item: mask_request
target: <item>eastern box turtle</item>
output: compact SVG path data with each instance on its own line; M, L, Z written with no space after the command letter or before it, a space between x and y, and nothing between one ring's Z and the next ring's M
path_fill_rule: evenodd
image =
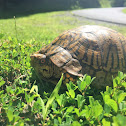
M115 75L120 71L126 72L126 37L114 30L105 27L92 25L85 25L87 26L83 26L70 30L64 32L48 45L44 47L39 51L32 55L31 56L31 65L34 69L39 78L55 83L58 81L61 76L62 73L64 73L64 83L71 81L75 81L77 77L81 77L85 74L87 74L91 76L96 78L93 83L96 87L106 86L107 85L111 85L112 83L112 75Z

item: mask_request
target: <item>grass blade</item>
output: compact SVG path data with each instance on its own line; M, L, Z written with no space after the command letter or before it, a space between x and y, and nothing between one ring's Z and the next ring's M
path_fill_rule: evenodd
M45 108L45 112L43 116L43 120L45 120L47 115L47 112L50 106L57 95L61 85L62 84L63 74L62 75L54 90L53 91L48 100Z

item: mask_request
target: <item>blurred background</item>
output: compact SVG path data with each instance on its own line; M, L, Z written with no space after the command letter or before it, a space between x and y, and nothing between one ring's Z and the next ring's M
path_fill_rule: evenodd
M67 10L79 9L90 8L96 8L117 7L125 7L126 5L126 0L0 0L0 18L6 18L10 16L8 15L14 15L18 16L22 14L23 15L44 12L54 11Z

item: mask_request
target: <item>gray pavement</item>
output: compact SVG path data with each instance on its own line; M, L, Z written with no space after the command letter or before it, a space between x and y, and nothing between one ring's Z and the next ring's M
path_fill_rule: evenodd
M88 19L90 19L102 21L116 24L125 25L126 25L126 13L125 15L122 11L123 8L124 10L124 7L117 7L113 8L98 8L90 9L78 10L72 11L73 14L77 16L82 16Z

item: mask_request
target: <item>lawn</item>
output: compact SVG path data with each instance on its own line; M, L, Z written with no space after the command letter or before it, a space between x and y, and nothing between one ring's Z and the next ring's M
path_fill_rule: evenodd
M22 17L19 17L15 19L13 17L9 19L1 19L0 22L0 32L4 34L5 35L4 38L6 38L10 35L13 39L15 37L20 40L24 40L29 41L33 39L37 41L38 42L43 42L43 43L51 41L57 36L64 31L81 25L96 24L98 22L93 21L89 21L81 17L75 17L69 12L65 12L61 11L63 12L56 12L44 13L40 13ZM126 32L125 27L120 27L115 25L115 26L103 23L99 23L98 24L98 25L102 25L110 27L124 34L126 34Z
M117 78L114 79L114 83L113 88L108 87L104 90L98 91L94 89L91 89L90 85L92 80L90 76L85 76L78 81L77 86L70 82L65 90L61 90L63 86L60 89L62 78L54 90L55 85L50 84L46 82L40 82L36 76L30 64L30 55L40 49L45 45L50 43L56 37L61 33L66 30L77 27L83 25L100 25L109 27L118 31L126 36L126 27L110 24L88 20L82 17L76 17L71 14L71 12L66 11L56 12L40 13L27 16L5 19L0 19L0 84L0 125L14 125L19 126L30 125L52 125L55 123L56 126L61 125L63 126L68 125L74 126L87 125L99 125L112 124L121 126L125 125L126 107L126 100L125 98L126 94L125 90L126 86L126 83L124 79L126 75L120 72ZM85 88L83 85L85 82ZM99 109L99 112L96 111Z
M125 12L126 14L126 8L125 8L122 10L124 14Z

